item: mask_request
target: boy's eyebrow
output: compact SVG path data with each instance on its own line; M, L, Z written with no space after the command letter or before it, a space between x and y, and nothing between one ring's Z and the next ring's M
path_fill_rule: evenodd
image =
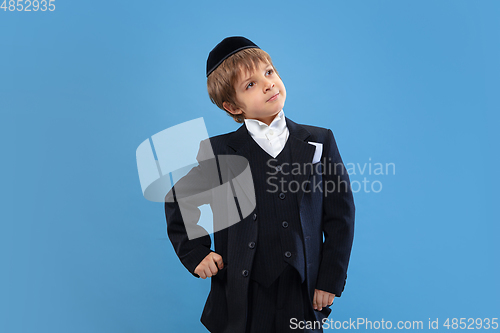
M242 83L244 83L246 81L250 80L252 76L252 75L247 76L249 77L245 77L242 79Z
M250 76L245 77L242 79L241 80L239 84L241 85L245 85L245 83L251 79L253 75L253 73L249 75Z

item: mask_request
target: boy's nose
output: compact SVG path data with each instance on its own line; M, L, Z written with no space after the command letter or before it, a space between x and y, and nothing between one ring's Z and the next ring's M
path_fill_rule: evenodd
M266 85L265 86L265 91L271 90L275 85L274 82L268 81Z

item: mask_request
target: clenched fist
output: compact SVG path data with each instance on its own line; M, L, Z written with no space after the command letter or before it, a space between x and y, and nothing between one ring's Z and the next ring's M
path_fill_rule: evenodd
M223 257L218 254L214 252L211 252L201 261L199 265L195 268L194 273L201 277L202 279L206 279L207 277L211 277L217 274L218 270L222 269L224 264L223 263Z
M328 305L332 305L334 299L336 295L328 292L317 289L315 289L313 300L313 308L316 310L321 311L323 307L325 307Z

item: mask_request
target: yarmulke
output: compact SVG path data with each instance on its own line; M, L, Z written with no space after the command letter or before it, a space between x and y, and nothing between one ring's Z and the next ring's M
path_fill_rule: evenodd
M214 47L214 48L209 54L207 61L207 67L206 69L207 73L207 77L226 59L230 56L244 49L251 48L259 48L258 46L248 39L244 37L238 36L232 37L227 37Z

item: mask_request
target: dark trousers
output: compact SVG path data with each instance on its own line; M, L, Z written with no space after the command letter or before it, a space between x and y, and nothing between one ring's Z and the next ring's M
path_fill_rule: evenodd
M246 333L285 333L292 332L296 333L305 331L297 328L292 330L292 327L296 327L290 319L295 318L297 323L304 320L314 320L314 314L309 304L306 285L302 283L299 273L292 266L288 265L282 273L269 288L263 286L252 280L249 285L249 302Z

